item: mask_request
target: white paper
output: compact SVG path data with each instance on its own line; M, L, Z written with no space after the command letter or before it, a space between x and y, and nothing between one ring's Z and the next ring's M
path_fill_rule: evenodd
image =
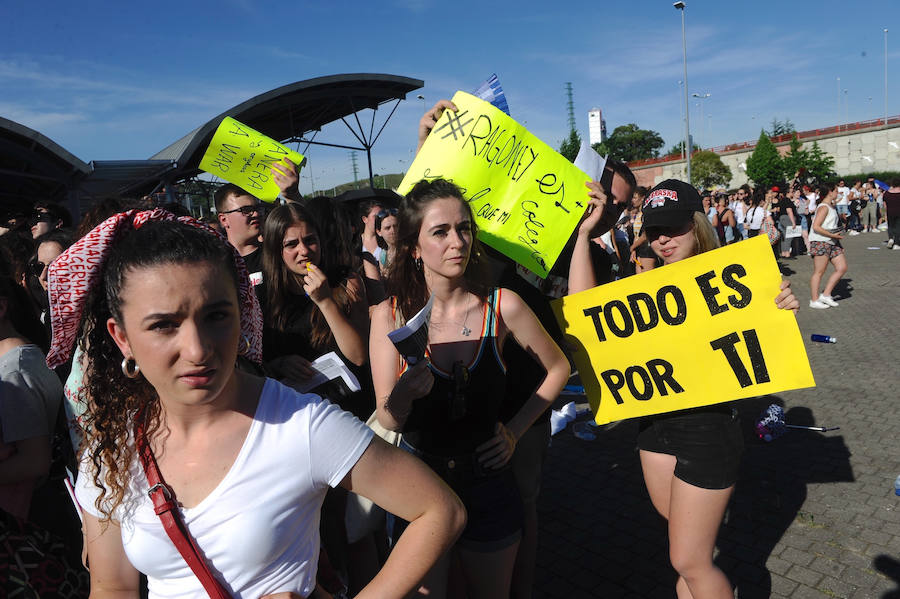
M607 158L599 155L587 142L582 141L578 154L573 164L580 169L595 181L600 181L606 164Z
M357 378L335 352L330 352L318 358L311 363L312 368L317 371L316 375L295 385L295 389L303 393L305 393L331 380L341 378L350 390L352 392L357 392L361 390L360 384Z
M427 345L428 331L428 324L433 304L433 294L424 307L402 327L388 333L389 338L397 348L408 364L413 365L424 358Z

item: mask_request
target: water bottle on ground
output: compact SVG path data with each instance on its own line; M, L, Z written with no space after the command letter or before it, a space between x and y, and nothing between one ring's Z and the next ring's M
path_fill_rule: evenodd
M895 479L894 484L894 489L895 495L896 495L900 496L900 476L899 476Z
M836 343L836 337L832 336L823 335L815 334L811 334L811 340L815 342L828 343Z

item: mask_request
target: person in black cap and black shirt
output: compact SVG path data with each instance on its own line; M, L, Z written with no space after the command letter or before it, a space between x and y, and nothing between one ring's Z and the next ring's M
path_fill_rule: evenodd
M670 561L679 575L676 590L679 597L734 597L728 578L714 564L712 560L717 533L736 480L743 447L740 425L735 412L727 403L645 417L641 420L638 444L645 482L654 507L668 521ZM664 266L718 247L717 235L704 214L700 195L691 185L671 178L655 186L643 203L643 226L651 247ZM585 225L602 218L606 200L601 193L594 191ZM781 308L796 310L799 304L785 281L775 303ZM571 287L572 281L590 278L583 275L570 277L570 294L585 290Z

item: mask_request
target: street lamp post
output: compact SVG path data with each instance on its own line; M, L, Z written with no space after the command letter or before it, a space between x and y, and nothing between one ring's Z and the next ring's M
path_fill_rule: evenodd
M883 28L884 38L884 116L883 125L887 126L888 108L888 78L887 55L887 40L888 28Z
M688 86L686 49L685 22L685 10L686 4L682 1L678 1L673 3L674 8L681 11L682 39L683 50L684 90L685 120L685 145L686 164L687 182L690 183L691 179L691 141L690 136L689 113Z
M683 171L682 176L686 176L685 165L685 157L686 143L683 142L681 145L681 149L682 171ZM681 106L681 113L682 121L684 122L685 115L684 96L681 89L679 89L679 93ZM684 82L679 80L679 86L683 86Z
M418 96L417 94L417 99L422 101L422 106L423 106L422 110L422 114L424 114L426 109L425 102L425 96L420 94Z
M708 99L712 95L709 93L700 94L698 93L693 93L692 97L696 98L699 100L698 104L700 108L701 141L701 142L705 141L702 136L703 136L704 123L703 112L703 108L704 100Z

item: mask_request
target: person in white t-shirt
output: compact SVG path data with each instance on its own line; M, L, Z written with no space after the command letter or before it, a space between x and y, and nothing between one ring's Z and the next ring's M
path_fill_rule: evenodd
M426 572L452 544L464 526L465 514L459 499L421 462L377 438L357 419L316 396L300 394L272 380L256 377L235 368L239 354L256 362L261 356L261 316L243 262L226 244L190 219L179 222L163 210L123 213L110 218L55 261L50 277L51 301L68 307L54 311L54 341L47 359L51 365L68 356L82 313L86 315L87 398L86 443L76 494L83 509L93 597L138 596L139 570L147 574L150 597L205 597L201 583L168 537L147 493L153 493L137 453L142 446L153 452L165 485L154 493L174 494L184 524L218 582L234 597L260 597L281 593L296 597L318 596L316 574L319 551L319 512L327 488L341 485L411 522L380 572L356 597L403 597L415 588ZM101 291L93 294L69 284L68 273L88 263L89 277Z
M850 214L849 204L851 199L851 191L842 178L835 189L837 194L834 206L841 220L843 220L845 224L849 218Z

